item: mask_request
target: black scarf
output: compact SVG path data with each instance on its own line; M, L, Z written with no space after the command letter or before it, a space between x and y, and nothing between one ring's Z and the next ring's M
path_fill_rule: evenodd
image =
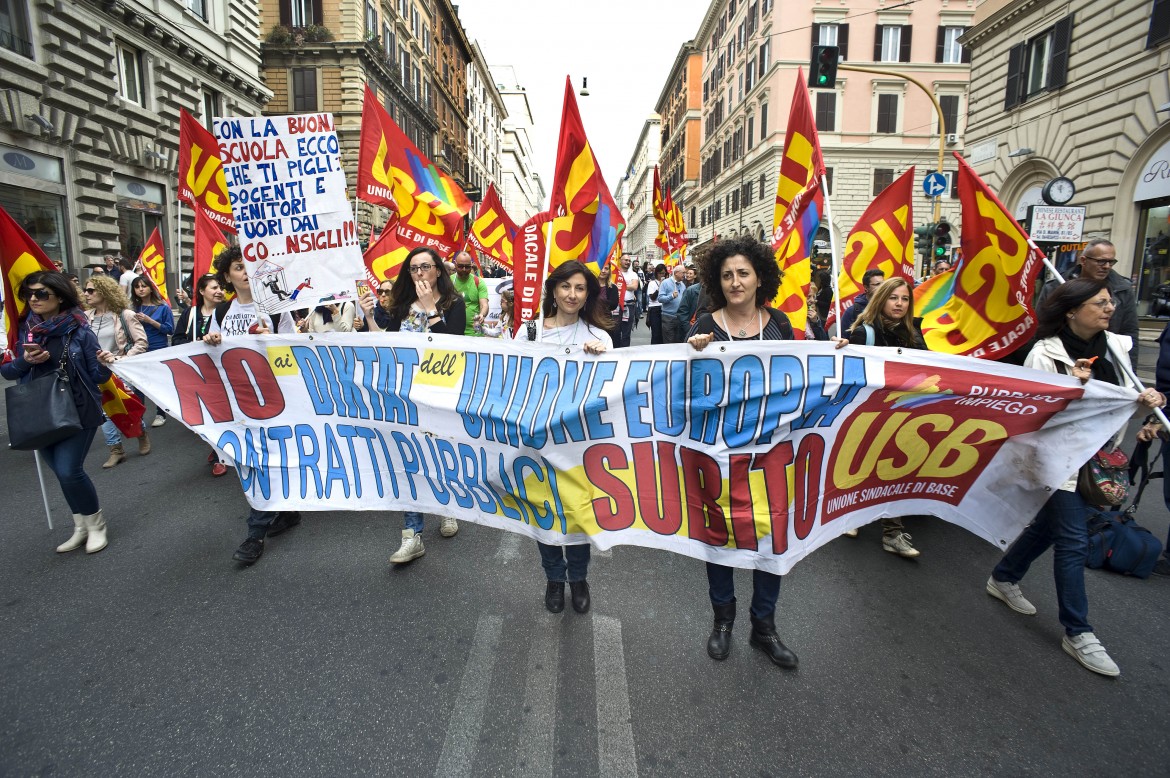
M1096 358L1091 367L1092 378L1116 385L1120 385L1120 380L1112 362L1108 358L1108 350L1105 330L1098 332L1087 340L1082 339L1072 332L1070 328L1066 326L1059 331L1059 337L1067 353L1074 363L1080 359L1089 359Z

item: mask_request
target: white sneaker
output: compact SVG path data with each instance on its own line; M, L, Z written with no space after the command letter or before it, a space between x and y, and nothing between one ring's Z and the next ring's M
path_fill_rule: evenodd
M166 422L166 416L156 416L151 423L151 427L155 427L155 428L163 426Z
M1087 669L1093 672L1106 676L1115 677L1120 675L1120 671L1117 665L1113 662L1100 642L1093 633L1088 632L1072 636L1065 636L1062 640L1062 646L1065 651Z
M415 531L405 528L402 532L402 540L400 548L388 559L392 564L400 564L409 562L424 555L425 551L421 537Z
M987 593L1008 605L1012 610L1025 615L1033 615L1037 612L1035 606L1022 595L1019 585L1017 584L996 581L993 577L989 577L986 586Z
M456 519L448 517L441 517L440 527L439 531L441 536L448 538L455 536L458 531L458 524Z
M919 556L920 552L911 545L911 536L907 533L903 532L891 537L883 537L882 544L883 549L889 552L897 554L905 558L914 558Z

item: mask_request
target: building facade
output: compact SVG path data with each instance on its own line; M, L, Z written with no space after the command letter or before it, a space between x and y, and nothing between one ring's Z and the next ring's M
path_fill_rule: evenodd
M1083 240L1103 236L1116 244L1119 273L1133 280L1138 290L1139 314L1154 314L1155 291L1170 283L1170 74L1170 3L1165 0L1119 0L1107 9L1086 0L1058 4L1015 0L989 0L979 8L975 25L962 39L974 52L967 158L1019 219L1027 219L1029 206L1042 204L1046 184L1059 177L1072 181L1075 191L1067 206L1084 208ZM1047 247L1063 271L1075 260L1080 243Z
M651 114L645 121L623 180L622 191L618 194L625 199L620 202L626 223L623 239L624 254L635 258L639 261L650 260L656 263L661 260L662 252L655 244L658 228L653 211L653 179L655 167L659 165L659 156L661 136L661 120L658 114Z
M501 147L507 110L478 43L472 42L472 60L467 69L467 96L469 109L467 134L468 140L468 183L471 190L484 193L490 183L498 182L501 177Z
M682 210L689 231L693 230L698 221L697 190L699 183L701 149L702 85L703 57L696 47L694 41L688 41L679 51L655 108L656 112L662 117L660 163L662 187L670 189L674 201Z
M344 0L333 4L317 0L260 0L262 73L273 94L264 113L274 115L321 111L333 114L349 186L355 189L364 87L368 84L388 113L422 153L433 159L439 126L435 111L436 100L432 72L431 9L420 0ZM389 213L385 209L359 202L358 225L364 238L383 225Z
M507 118L503 121L504 134L502 139L500 156L501 174L496 183L503 204L510 217L520 224L547 207L544 184L534 166L531 139L533 131L533 120L526 90L520 85L514 67L503 65L491 65L489 69L507 111Z
M469 174L468 159L468 101L467 72L472 60L471 45L464 31L456 10L449 0L430 0L433 4L434 46L433 76L436 116L439 126L435 142L437 163L447 171L457 183L466 188Z
M840 69L834 90L808 90L827 167L832 213L831 229L840 245L871 200L913 164L918 178L937 167L938 143L945 142L947 151L962 151L970 66L968 54L957 40L974 19L975 1L928 0L889 7L877 0L834 6L777 3L771 0L714 0L700 25L694 41L703 49L700 185L686 205L696 207L698 222L688 225L702 241L747 234L761 239L771 235L778 171L794 88L808 88L797 77L802 67L806 77L813 43L841 46L842 67L850 64L908 74L923 82L939 98L946 121L946 136L942 139L931 98L897 76ZM916 185L915 222L929 222L930 202ZM943 199L943 215L957 222L957 200Z
M220 0L172 0L149 2L134 0L83 0L67 3L8 3L0 21L0 204L61 266L73 272L111 252L136 257L156 226L162 235L170 259L179 255L176 200L179 111L183 107L210 127L214 114L257 115L272 94L260 78L259 19L255 2ZM190 233L182 240L189 251Z

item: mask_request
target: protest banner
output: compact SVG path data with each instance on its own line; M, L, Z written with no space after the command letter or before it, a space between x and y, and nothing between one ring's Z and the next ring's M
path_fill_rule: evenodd
M331 114L306 114L268 117L216 117L213 131L218 142L233 215L257 306L269 313L314 307L321 302L353 297L356 279L365 278L365 267L351 207L346 196L346 178L340 162L340 149Z
M700 353L683 344L588 355L576 348L441 335L333 333L308 337L274 335L239 338L218 349L195 343L119 360L112 368L223 453L237 467L248 502L264 510L416 510L480 523L555 544L587 541L604 550L618 544L655 547L722 564L781 572L843 532L887 515L932 514L966 528L1002 549L1018 534L1060 483L1090 457L1133 411L1134 391L1094 381L1084 387L1074 378L948 355L814 343L719 343Z

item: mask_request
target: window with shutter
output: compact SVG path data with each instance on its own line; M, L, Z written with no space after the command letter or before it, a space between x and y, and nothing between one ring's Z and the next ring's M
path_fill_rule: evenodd
M1150 22L1150 26L1147 39L1147 48L1153 48L1170 39L1170 0L1154 0Z
M882 191L893 183L894 177L894 169L878 168L874 169L873 182L873 196L880 195Z
M836 94L832 92L817 91L816 113L815 120L817 130L821 132L834 132L836 129L835 112L836 102Z
M949 134L959 132L958 121L960 95L940 95L939 100L942 111L945 124L945 132ZM936 117L936 131L937 129L937 119Z
M895 94L878 94L878 112L875 132L889 134L897 133L899 96Z

